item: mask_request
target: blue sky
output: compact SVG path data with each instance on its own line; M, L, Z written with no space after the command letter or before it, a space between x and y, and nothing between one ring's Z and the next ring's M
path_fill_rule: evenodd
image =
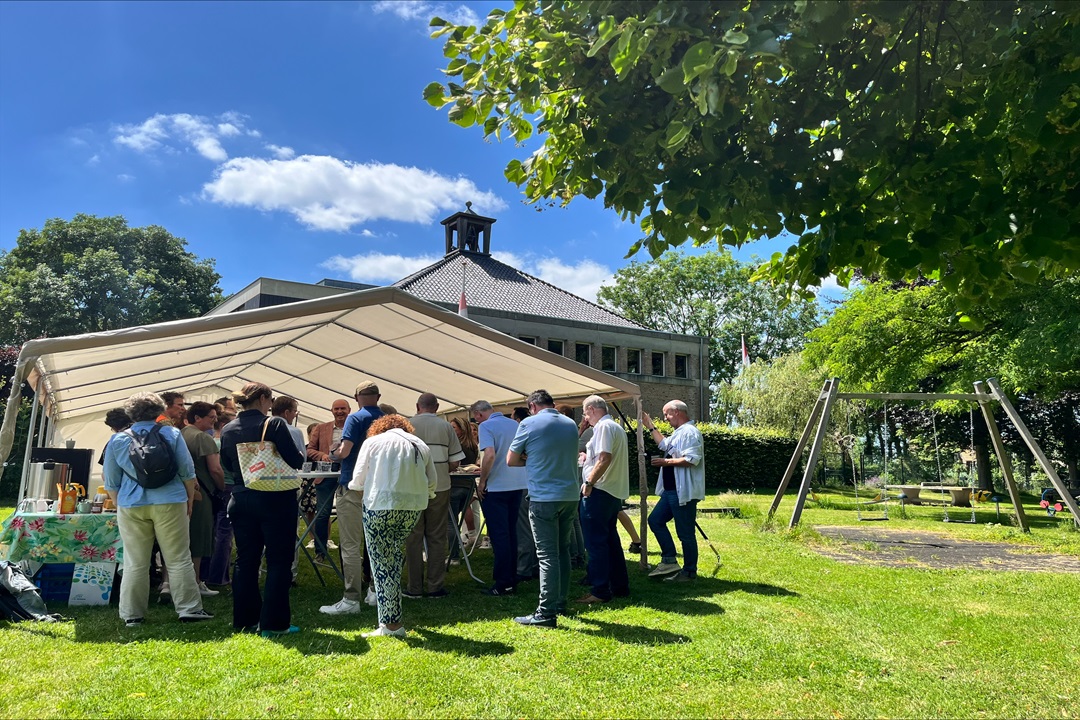
M442 42L430 39L426 22L434 13L458 21L482 17L495 3L371 2L303 3L131 2L23 3L0 1L0 248L11 249L21 228L40 228L48 217L123 215L134 226L157 224L184 238L195 255L215 258L225 293L235 292L259 276L307 282L332 277L376 284L390 283L438 259L445 249L440 221L472 200L474 210L495 217L491 250L501 259L590 300L612 272L630 262L623 257L640 232L598 203L576 198L568 208L536 211L501 174L511 157L524 157L531 148L485 142L479 129L461 130L421 99L424 86L442 78ZM788 244L780 241L746 247L737 257L766 256Z

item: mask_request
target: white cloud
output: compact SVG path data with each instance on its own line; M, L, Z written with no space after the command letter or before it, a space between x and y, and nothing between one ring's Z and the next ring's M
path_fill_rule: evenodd
M125 173L117 175L117 179L122 182L127 183L135 180L135 176Z
M139 124L119 125L113 129L115 143L142 153L148 153L161 148L175 150L174 145L188 145L204 157L215 162L225 162L229 157L221 142L221 138L228 138L251 132L244 127L244 116L234 112L227 112L215 119L186 113L166 114L156 114Z
M373 5L373 9L376 13L389 12L402 19L411 21L420 20L424 22L425 26L432 17L437 16L441 17L456 25L467 25L480 26L480 18L472 9L462 4L455 6L445 3L435 3L424 0L380 0Z
M461 209L466 201L472 201L479 212L492 212L505 208L505 203L495 194L479 190L471 180L463 177L452 178L419 168L377 163L354 163L327 156L305 155L287 160L272 160L248 157L235 158L218 167L214 179L203 187L203 197L223 205L252 207L267 211L286 211L308 227L320 230L345 231L364 222L381 219L430 224L442 212Z
M372 252L348 257L338 255L330 258L321 264L323 268L346 273L352 281L365 283L395 282L438 261L439 256L425 256L409 257Z
M280 146L273 144L266 144L266 149L270 151L277 159L284 160L292 159L295 155L295 151L290 147L284 146Z

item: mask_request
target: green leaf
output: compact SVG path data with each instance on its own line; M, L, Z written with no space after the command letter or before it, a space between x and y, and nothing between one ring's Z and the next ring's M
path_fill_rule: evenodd
M423 97L426 102L436 108L440 108L450 100L445 96L442 84L438 82L432 82L426 86L423 92Z
M657 83L664 91L672 95L679 95L686 91L686 85L684 81L684 74L682 68L669 68L658 78Z
M689 136L691 128L687 125L679 121L672 121L668 126L663 140L661 146L672 153L676 152L687 140Z
M684 56L681 65L684 77L684 83L688 84L704 72L711 64L714 47L713 43L706 41L701 41L692 46Z
M617 24L612 16L606 16L600 22L598 26L598 37L586 53L587 57L594 57L614 36L618 30Z
M723 74L730 77L734 74L737 68L739 56L735 51L729 50L725 55L723 64L720 66L719 71Z
M739 31L730 30L725 33L723 40L730 44L741 45L747 43L750 37L746 33Z

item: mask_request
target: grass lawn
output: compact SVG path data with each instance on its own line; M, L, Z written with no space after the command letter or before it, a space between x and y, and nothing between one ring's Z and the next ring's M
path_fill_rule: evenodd
M741 505L747 520L704 515L701 522L725 561L714 579L712 551L701 542L700 579L690 585L652 582L632 568L632 599L575 611L554 630L518 627L509 618L535 608L537 582L523 584L517 597L485 598L461 566L451 569L449 599L404 601L408 640L359 637L376 624L372 607L359 616L332 618L318 614L318 606L340 598L340 585L322 588L306 566L292 597L294 622L304 631L278 641L231 633L229 596L208 599L206 606L219 617L209 623L182 625L169 607L153 606L144 627L124 629L114 608L56 608L76 619L64 624L0 624L0 681L4 690L3 716L276 717L382 716L615 717L731 716L746 717L1080 717L1080 612L1080 575L976 570L942 571L841 564L815 553L813 524L855 524L843 494L807 505L800 532L762 531L761 511L772 497L770 493L708 498L706 505ZM1039 517L1032 507L1033 536L1021 538L1008 525L945 525L921 507L881 525L936 530L967 537L1032 543L1044 550L1080 554L1080 533L1068 530L1068 519ZM476 551L479 576L490 576L490 552ZM780 511L784 526L793 502L789 495Z

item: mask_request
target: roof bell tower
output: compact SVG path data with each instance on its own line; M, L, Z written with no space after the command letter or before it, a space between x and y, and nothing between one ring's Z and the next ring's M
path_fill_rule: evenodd
M455 251L478 253L490 255L490 249L491 227L496 220L492 218L481 216L473 212L471 202L466 202L466 211L456 213L440 222L445 228L445 251L447 255Z

